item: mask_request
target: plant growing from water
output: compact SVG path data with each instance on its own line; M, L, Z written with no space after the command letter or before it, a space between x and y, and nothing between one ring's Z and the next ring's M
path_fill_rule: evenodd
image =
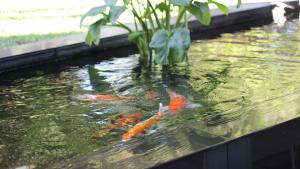
M129 41L137 45L140 55L147 58L150 64L152 63L152 51L154 51L154 59L155 63L165 65L178 63L184 61L191 42L190 37L190 32L188 28L188 23L189 17L193 16L199 20L203 25L210 25L211 19L209 4L215 4L223 13L228 14L228 8L215 0L207 0L206 2L194 0L158 0L150 2L150 0L124 0L120 2L117 0L105 0L105 5L92 8L81 18L81 25L86 17L93 17L100 16L100 18L90 25L86 37L86 43L90 45L94 44L98 45L100 41L100 33L102 27L107 26L119 27L125 29L129 32L128 37ZM134 28L132 28L119 21L120 16L128 11L133 17ZM241 3L241 0L238 0L238 7ZM170 17L176 14L176 17Z

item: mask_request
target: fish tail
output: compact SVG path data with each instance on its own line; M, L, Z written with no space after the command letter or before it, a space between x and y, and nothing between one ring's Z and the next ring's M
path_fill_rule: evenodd
M161 103L159 103L159 108L158 112L163 112L163 104Z
M160 112L164 115L162 116L167 116L171 113L168 111L169 107L167 106L163 106L163 104L161 103L159 103L159 108L158 112Z

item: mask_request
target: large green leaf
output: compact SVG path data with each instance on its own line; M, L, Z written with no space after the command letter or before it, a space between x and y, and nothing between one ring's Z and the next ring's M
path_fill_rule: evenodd
M95 16L107 10L105 9L108 7L104 6L100 6L92 8L87 12L87 13L82 16L80 22L80 26L82 26L82 24L85 18L91 16Z
M170 0L170 4L171 3L175 5L182 6L188 6L190 4L191 0Z
M170 37L168 46L170 50L169 57L169 61L171 64L178 63L182 62L187 54L191 41L190 37L190 33L189 29L185 28L178 28L176 29L175 29L172 36Z
M104 0L107 6L115 6L115 4L116 4L118 0Z
M105 25L107 22L107 18L103 18L90 25L90 26L88 30L88 32L86 36L86 39L85 40L88 45L92 45L93 44L98 45L100 43L101 33L101 27Z
M150 43L149 46L155 50L155 62L159 64L163 64L164 65L169 64L168 56L169 56L168 40L169 40L168 34L166 30L162 29L156 31L152 38Z
M109 14L110 18L110 22L113 24L115 24L120 16L126 9L126 7L124 6L112 6L110 9Z
M207 2L215 4L221 11L227 15L228 15L229 11L228 7L224 5L213 0L210 0Z
M149 46L154 49L155 53L155 61L156 63L165 65L178 63L183 61L186 55L191 42L190 37L190 33L188 29L186 28L176 28L172 33L171 35L168 35L167 31L162 29L157 31L153 36L153 37Z
M198 19L201 23L205 25L209 25L211 21L210 9L209 8L208 3L197 2L193 2L195 3L189 5L189 6L186 7L188 11Z

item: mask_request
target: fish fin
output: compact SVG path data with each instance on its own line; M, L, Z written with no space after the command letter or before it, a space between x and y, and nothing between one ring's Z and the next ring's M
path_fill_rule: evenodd
M187 107L185 108L189 108L192 109L202 107L202 105L200 104L189 101L188 100Z
M161 103L159 103L159 108L158 112L163 112L163 104Z
M169 113L168 108L169 110L168 106L163 106L163 104L161 103L159 103L159 108L158 112L162 112L164 116L165 115L169 115Z

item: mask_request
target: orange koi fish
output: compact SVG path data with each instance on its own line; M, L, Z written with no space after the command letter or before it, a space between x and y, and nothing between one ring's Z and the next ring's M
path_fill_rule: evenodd
M132 138L144 132L148 129L150 128L158 122L160 121L164 114L161 109L162 109L162 104L160 104L159 112L152 116L148 119L143 122L137 124L131 129L122 136L122 141L127 141Z
M97 139L98 140L104 136L108 133L113 130L119 129L125 126L130 124L133 125L137 124L141 119L143 115L139 112L137 112L127 115L122 115L117 119L115 123L109 125L105 128L95 133L95 134L92 138L94 143Z
M152 91L147 91L146 94L146 98L150 100L156 100L157 99L157 95L156 92Z
M108 95L103 95L99 94L95 95L89 94L83 94L85 95L81 95L77 97L81 100L88 101L122 101L126 100L127 101L131 101L135 99L135 97L127 96L129 97L124 96L120 96Z
M170 97L170 102L168 108L169 108L169 112L172 113L176 113L180 111L182 109L187 107L188 106L187 101L187 99L183 96L176 93L168 89L167 91Z

